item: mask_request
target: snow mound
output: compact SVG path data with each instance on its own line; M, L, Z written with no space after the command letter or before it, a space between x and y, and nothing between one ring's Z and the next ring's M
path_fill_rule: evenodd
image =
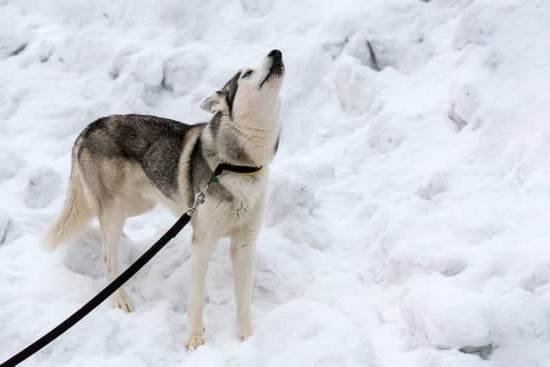
M9 217L6 213L0 212L0 245L1 245L7 242L8 233L11 221Z
M289 302L271 311L260 326L256 336L244 345L245 350L253 351L251 355L245 353L242 359L239 354L233 363L243 366L278 366L282 365L295 366L362 366L370 364L369 345L365 335L345 316L322 304L297 300ZM288 328L281 328L281 325L288 325Z
M61 179L58 173L54 170L48 167L39 167L30 174L28 182L24 192L24 200L26 205L30 208L36 209L39 208L44 208L54 201L61 191Z
M456 349L464 348L469 349L491 345L493 342L488 322L484 314L483 302L472 293L457 289L452 289L448 287L427 286L423 288L417 287L405 298L403 308L411 336L418 344L427 343L437 348Z

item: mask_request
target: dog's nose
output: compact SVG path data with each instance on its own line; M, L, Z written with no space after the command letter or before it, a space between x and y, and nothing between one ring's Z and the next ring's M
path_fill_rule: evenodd
M275 60L281 60L282 58L282 53L281 51L277 49L273 49L268 53L268 57L270 57L274 59Z

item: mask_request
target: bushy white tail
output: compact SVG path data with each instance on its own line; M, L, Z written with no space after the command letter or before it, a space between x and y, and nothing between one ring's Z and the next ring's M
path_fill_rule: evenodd
M81 182L79 168L77 162L73 160L72 170L64 206L56 221L50 226L44 235L43 240L43 245L47 250L52 251L61 243L67 240L82 230L89 222L92 216L92 213Z

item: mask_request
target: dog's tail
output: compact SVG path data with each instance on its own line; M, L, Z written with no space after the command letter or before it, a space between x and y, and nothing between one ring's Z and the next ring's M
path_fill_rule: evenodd
M72 169L65 201L64 206L61 212L54 223L48 228L43 237L43 244L46 250L52 251L61 243L69 239L83 229L88 224L92 217L92 211L85 194L78 161L73 153Z

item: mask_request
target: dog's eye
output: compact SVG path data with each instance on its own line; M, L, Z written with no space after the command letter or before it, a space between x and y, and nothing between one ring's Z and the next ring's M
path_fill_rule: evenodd
M246 71L244 74L243 72L242 78L246 78L250 77L253 73L253 70L250 70Z

